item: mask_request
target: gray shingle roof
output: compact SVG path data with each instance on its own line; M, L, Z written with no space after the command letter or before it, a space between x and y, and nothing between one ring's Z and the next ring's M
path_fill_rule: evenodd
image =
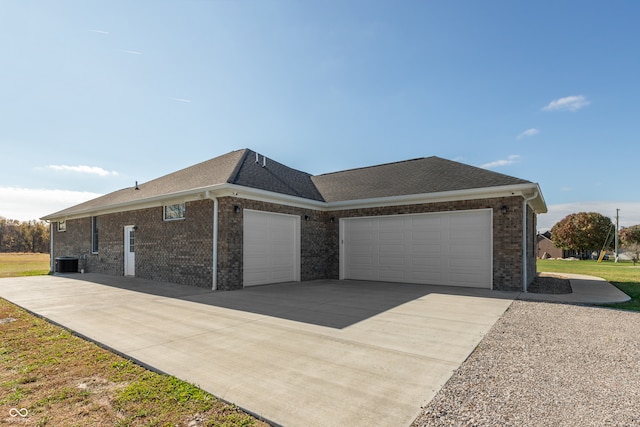
M102 208L151 199L178 192L220 184L227 182L247 150L234 151L147 182L139 184L137 189L133 187L125 188L88 201L44 217L46 219L50 217L61 217Z
M354 200L415 194L420 194L472 189L529 183L531 182L457 162L433 156L398 162L314 176L312 180L326 201L337 201Z
M312 181L312 177L310 174L293 169L283 165L271 159L265 159L263 155L258 155L258 160L256 163L256 153L250 150L246 150L246 154L239 164L235 174L228 182L230 183L263 190L319 201L323 201L322 196Z
M259 155L256 163L256 152L243 148L138 185L138 189L131 187L122 189L44 217L49 219L81 214L107 208L133 204L176 194L223 184L232 184L318 201L333 202L472 189L530 183L524 180L437 157L422 158L314 176L291 168Z

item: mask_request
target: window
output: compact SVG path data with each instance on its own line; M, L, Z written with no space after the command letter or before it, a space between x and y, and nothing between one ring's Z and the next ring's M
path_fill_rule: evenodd
M58 232L62 232L66 231L66 220L60 220L62 221L58 221Z
M98 236L98 217L93 216L95 217L92 217L92 252L94 253L98 253L98 241L99 243Z
M163 218L165 221L183 219L185 218L185 203L178 203L180 204L165 205L164 207Z
M135 227L133 227L129 232L129 252L131 253L135 253Z

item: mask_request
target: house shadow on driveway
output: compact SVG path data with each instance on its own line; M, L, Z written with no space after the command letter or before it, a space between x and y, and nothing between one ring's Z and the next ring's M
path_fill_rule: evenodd
M368 319L412 301L424 298L431 294L498 299L514 299L518 292L505 292L482 289L429 285L347 280L321 280L283 283L249 287L240 290L228 291L214 291L207 289L130 277L112 276L90 273L79 275L65 275L66 278L98 284L134 292L138 292L202 304L232 310L236 310L331 328L342 329Z

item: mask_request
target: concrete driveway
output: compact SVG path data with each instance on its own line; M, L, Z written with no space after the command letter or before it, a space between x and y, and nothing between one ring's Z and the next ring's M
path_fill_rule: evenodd
M518 294L436 286L354 281L319 281L270 285L229 292L213 292L203 289L138 279L90 274L63 276L48 276L0 279L0 296L149 366L193 383L217 396L273 423L288 426L408 426L418 414L421 405L430 400L471 352Z

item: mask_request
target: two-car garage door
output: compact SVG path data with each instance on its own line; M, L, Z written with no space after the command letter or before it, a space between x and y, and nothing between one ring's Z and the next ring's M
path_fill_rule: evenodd
M397 282L492 288L492 210L482 210L342 219L341 224L341 278L348 279Z

